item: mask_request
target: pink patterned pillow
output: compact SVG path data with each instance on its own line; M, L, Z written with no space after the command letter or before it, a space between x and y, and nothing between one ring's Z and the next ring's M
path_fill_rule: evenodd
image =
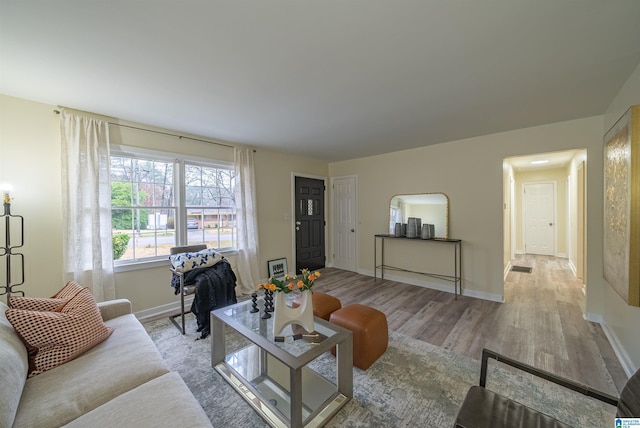
M50 298L12 296L9 301L9 306L13 309L21 309L37 311L59 311L63 305L69 301L74 296L84 288L74 281L69 281L64 287Z
M9 301L9 306L13 309L18 309L38 311L54 311L70 299L43 298L31 297L12 296Z
M52 298L62 299L73 298L76 294L85 288L80 285L74 281L69 281L62 289L52 296Z
M113 329L105 325L103 321L95 300L88 288L84 288L60 308L60 312L46 312L18 309L7 309L6 314L7 318L14 328L26 346L29 356L29 378L74 359L104 340L112 333Z

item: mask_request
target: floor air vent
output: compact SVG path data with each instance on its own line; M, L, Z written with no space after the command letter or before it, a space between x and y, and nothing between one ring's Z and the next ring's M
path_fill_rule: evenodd
M517 272L530 273L532 272L532 268L531 267L519 266L512 266L511 271Z

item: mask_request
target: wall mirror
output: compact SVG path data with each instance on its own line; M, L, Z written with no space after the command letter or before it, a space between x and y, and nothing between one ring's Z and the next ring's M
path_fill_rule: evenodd
M435 238L449 238L448 227L448 222L449 200L447 194L436 192L431 193L394 195L390 201L389 232L393 235L396 223L407 223L409 217L415 217L421 219L422 224L433 224L435 229Z

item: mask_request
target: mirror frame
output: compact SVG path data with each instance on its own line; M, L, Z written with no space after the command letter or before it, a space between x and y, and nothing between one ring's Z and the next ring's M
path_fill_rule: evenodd
M421 193L408 193L394 194L389 200L388 206L390 211L391 204L394 198L405 196L420 196L437 195L443 195L446 201L445 208L445 236L436 236L435 239L449 239L449 199L448 195L442 192L423 192ZM391 224L391 215L389 211L387 224Z

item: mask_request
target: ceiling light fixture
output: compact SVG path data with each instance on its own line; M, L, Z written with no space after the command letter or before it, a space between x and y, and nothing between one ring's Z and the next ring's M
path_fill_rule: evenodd
M533 161L529 163L532 165L536 165L545 164L549 162L549 160L536 160L538 161Z

